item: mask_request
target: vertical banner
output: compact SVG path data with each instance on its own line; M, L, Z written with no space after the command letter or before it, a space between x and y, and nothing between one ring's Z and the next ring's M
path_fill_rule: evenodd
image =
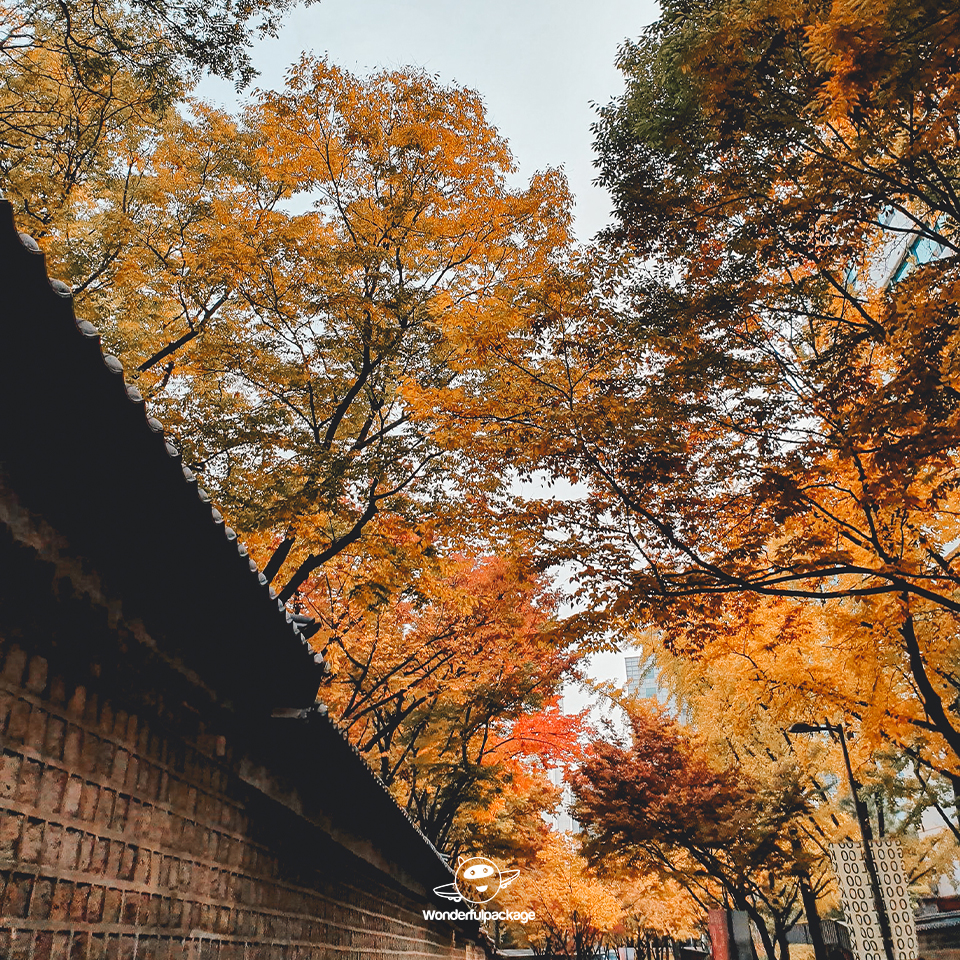
M898 842L894 839L886 839L873 842L873 850L881 891L885 904L890 927L895 960L914 960L919 954L919 949L914 914L907 887L906 873L903 864L902 853Z
M843 842L830 845L830 851L847 918L852 934L852 944L857 960L881 960L885 955L880 925L875 906L870 880L861 844L854 842ZM914 955L908 960L916 960Z
M884 957L882 937L869 876L861 844L854 842L832 844L830 850L853 939L854 952L859 960L871 960ZM895 960L916 960L919 950L912 904L910 900L900 847L895 839L877 840L871 845L881 893L889 923Z

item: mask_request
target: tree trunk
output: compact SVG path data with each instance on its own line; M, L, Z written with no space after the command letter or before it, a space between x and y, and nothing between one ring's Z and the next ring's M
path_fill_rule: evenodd
M827 951L823 936L822 926L817 907L816 898L811 886L807 875L803 874L800 878L800 889L814 953L815 960L827 960Z
M780 953L779 960L789 960L790 954L790 948L788 940L788 932L786 926L775 919L776 940Z
M777 960L775 946L763 917L758 910L751 907L745 903L738 908L745 910L756 928L761 940L767 959L768 960ZM753 941L751 937L751 947L753 947ZM755 953L755 948L751 951Z

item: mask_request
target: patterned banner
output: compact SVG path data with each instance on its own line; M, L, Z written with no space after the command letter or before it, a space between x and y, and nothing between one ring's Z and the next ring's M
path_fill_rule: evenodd
M898 842L892 838L873 842L874 856L881 890L890 924L895 960L915 960L919 952L913 907L909 895L901 849Z
M870 880L861 844L853 842L831 844L830 851L852 936L852 944L857 960L882 960L884 953L881 930L876 911Z
M882 960L885 954L869 876L861 844L854 842L831 844L830 852L851 930L854 950L858 960ZM900 847L896 840L886 839L872 842L872 848L881 892L890 926L895 960L916 960L919 952L912 905L910 901Z

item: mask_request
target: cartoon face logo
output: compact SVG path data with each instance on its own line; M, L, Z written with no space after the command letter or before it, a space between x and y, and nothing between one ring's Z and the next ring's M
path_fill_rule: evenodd
M501 878L500 871L494 863L485 857L474 857L464 860L458 861L455 884L463 899L468 902L477 903L485 903L494 898L499 891L501 884Z
M456 879L454 883L435 888L434 892L439 896L456 901L463 901L477 905L489 902L499 893L501 889L513 881L519 874L519 870L505 871L501 872L494 862L483 856L464 857L460 856L456 866Z

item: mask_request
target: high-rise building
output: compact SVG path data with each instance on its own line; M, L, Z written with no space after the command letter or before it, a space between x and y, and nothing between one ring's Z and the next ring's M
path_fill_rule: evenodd
M662 704L666 704L670 698L670 692L660 687L658 670L650 657L628 656L625 658L626 674L626 691L633 696L655 699Z

